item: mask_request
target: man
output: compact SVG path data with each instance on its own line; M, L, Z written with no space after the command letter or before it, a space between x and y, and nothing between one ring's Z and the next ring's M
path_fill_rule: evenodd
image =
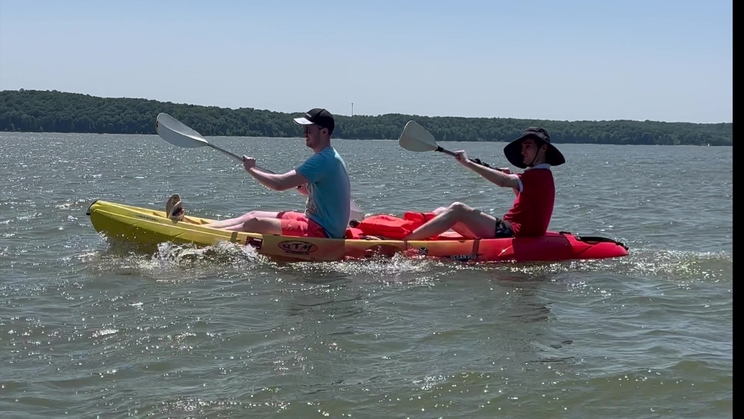
M516 198L511 209L500 219L484 213L459 202L455 202L448 207L437 208L434 212L436 216L413 231L404 239L409 240L420 240L436 236L451 228L466 238L487 238L537 236L544 235L550 222L554 206L555 192L554 179L550 168L565 163L565 158L557 148L551 144L549 135L545 129L538 127L528 127L521 136L507 145L503 150L509 162L515 166L526 170L519 174L511 174L509 169L496 170L479 164L468 159L464 151L456 152L456 160L498 186L515 189Z
M340 238L345 237L350 211L350 182L344 161L330 143L331 136L335 127L335 122L331 113L325 109L315 108L307 112L303 117L295 118L294 122L302 126L306 145L315 153L296 169L282 174L267 173L257 168L255 158L243 156L243 164L246 171L262 185L277 191L299 188L301 193L307 196L305 213L287 211L281 212L252 211L240 217L214 222L209 226L232 231L240 231L300 237L317 237Z

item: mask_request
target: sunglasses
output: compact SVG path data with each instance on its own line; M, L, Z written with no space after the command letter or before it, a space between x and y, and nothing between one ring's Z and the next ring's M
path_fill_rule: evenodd
M310 128L314 127L317 127L318 130L325 128L315 124L311 124L313 125L305 125L302 127L302 131L304 134L308 134L313 130Z

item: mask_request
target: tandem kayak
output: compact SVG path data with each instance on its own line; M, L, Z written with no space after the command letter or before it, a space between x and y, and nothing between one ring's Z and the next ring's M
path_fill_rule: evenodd
M628 248L622 243L608 238L581 236L566 232L549 232L540 237L519 238L467 239L443 235L428 240L408 241L375 237L367 237L340 239L297 237L228 231L209 227L211 219L187 216L181 221L170 220L164 211L99 200L94 200L86 212L95 230L109 241L124 242L140 247L154 248L161 243L188 244L199 246L211 246L225 241L254 248L257 253L274 259L288 261L334 261L352 259L363 259L381 255L390 257L396 254L413 257L423 257L458 261L487 262L550 262L568 260L602 259L628 256Z

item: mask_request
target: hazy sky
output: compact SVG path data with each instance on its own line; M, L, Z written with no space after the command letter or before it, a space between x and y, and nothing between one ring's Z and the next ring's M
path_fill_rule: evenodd
M264 0L260 1L78 0L0 0L0 90L34 89L67 91L107 97L132 97L233 108L248 107L293 113L322 106L337 114L359 114L374 115L392 113L565 120L597 120L620 119L702 122L732 122L732 1L692 0L431 1L332 1Z

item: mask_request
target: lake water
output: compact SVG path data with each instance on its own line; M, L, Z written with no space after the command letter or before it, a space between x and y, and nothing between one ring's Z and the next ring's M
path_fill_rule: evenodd
M153 136L0 133L0 418L100 417L425 418L501 417L516 418L731 418L733 413L733 298L732 147L558 145L569 163L554 169L558 193L551 229L611 237L629 244L630 256L615 260L545 264L456 264L394 258L356 262L279 264L263 259L246 248L226 245L204 250L163 244L156 254L135 254L108 245L93 229L84 211L95 198L161 208L172 193L181 193L189 214L221 218L255 209L302 209L303 197L292 191L277 193L256 184L235 161L212 149L178 149ZM513 201L513 192L496 188L441 153L413 153L401 149L395 141L334 141L348 164L356 200L368 212L426 211L457 200L501 216ZM216 138L209 140L235 153L254 155L261 166L277 171L293 169L311 153L300 139ZM467 149L469 156L504 167L503 143L442 143L448 149Z

